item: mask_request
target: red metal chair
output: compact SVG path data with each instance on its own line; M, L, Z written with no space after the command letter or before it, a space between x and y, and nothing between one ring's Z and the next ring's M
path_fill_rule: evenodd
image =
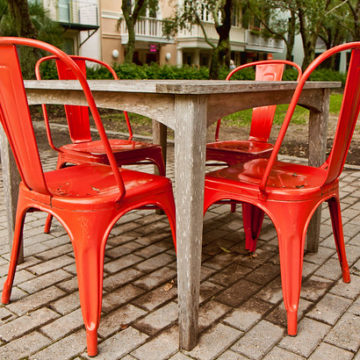
M224 162L229 165L232 165L245 162L252 159L263 158L269 158L274 146L268 142L276 109L276 105L258 107L253 109L249 140L241 140L219 141L219 136L221 119L218 120L215 135L215 142L207 144L206 160ZM281 81L285 65L289 65L296 69L298 73L298 80L302 73L301 69L296 63L285 60L264 60L241 65L230 72L225 80L230 80L235 73L245 68L251 67L255 67L255 81ZM242 212L245 236L245 246L249 251L254 252L256 248L256 244L261 228L264 216L263 212L248 204L242 204ZM236 201L231 202L231 211L234 212L236 207Z
M279 247L282 286L284 302L287 313L289 335L297 335L297 315L301 285L304 247L306 232L311 218L317 207L324 201L328 203L330 212L334 236L344 282L350 282L349 268L346 259L339 196L339 177L342 171L360 109L360 42L339 45L323 53L311 63L300 79L290 104L272 153L269 159L256 159L206 174L205 184L205 196L204 211L213 203L223 199L232 199L250 204L259 208L269 216L277 231ZM348 70L347 80L332 149L324 164L318 168L277 161L277 155L304 85L309 76L315 68L332 55L352 48L352 54Z
M72 143L64 145L58 148L54 144L52 139L47 109L46 105L42 105L43 112L48 140L51 148L58 152L58 156L57 169L63 167L67 164L100 163L108 164L108 160L105 149L101 141L93 141L91 137L88 106L65 105L65 113L69 129L69 133ZM165 176L165 168L161 146L149 143L134 141L131 126L127 112L124 112L126 122L130 137L126 140L118 139L109 139L110 144L118 166L131 164L148 163L154 163L158 168L160 175ZM35 67L36 78L41 80L40 65L48 60L56 60L56 63L59 79L75 79L73 72L61 61L55 56L48 56L38 60ZM72 55L71 57L79 67L86 77L86 61L96 63L106 68L111 74L115 80L119 80L116 72L107 64L99 60L86 57ZM48 233L50 230L52 217L49 215L46 221L44 232Z
M65 53L51 45L32 39L1 37L0 42L0 119L12 149L22 180L19 187L19 194L14 237L10 260L9 271L2 294L2 303L7 305L10 297L22 235L24 221L27 211L44 211L54 215L65 228L71 240L74 250L82 312L87 334L87 349L89 357L97 354L97 332L101 311L104 255L107 238L114 224L124 213L148 204L153 204L164 210L168 217L175 244L175 211L171 181L165 177L118 168L93 98L85 77L79 67ZM52 53L71 69L81 84L97 128L110 165L92 163L58 169L44 173L41 164L28 106L16 49L17 45L32 46Z

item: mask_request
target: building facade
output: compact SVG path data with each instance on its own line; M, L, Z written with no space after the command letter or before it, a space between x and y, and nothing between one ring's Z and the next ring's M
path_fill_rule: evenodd
M139 64L155 62L160 64L179 65L185 64L199 66L209 66L211 48L205 40L200 26L196 25L192 26L191 30L182 30L174 37L170 39L163 35L162 24L165 19L172 16L177 6L181 6L181 0L159 0L159 5L157 9L146 9L146 15L138 21L135 29L136 39L134 61ZM237 65L246 62L270 57L274 54L284 52L284 42L273 38L265 38L260 35L257 27L250 23L247 29L242 26L241 11L236 11L237 16L233 17L230 35L231 57ZM115 62L119 63L123 62L125 49L128 38L126 26L121 10L121 2L109 0L100 0L100 18L101 56L103 60L109 63ZM209 40L216 44L218 39L214 24L209 13L204 10L202 17L204 27Z

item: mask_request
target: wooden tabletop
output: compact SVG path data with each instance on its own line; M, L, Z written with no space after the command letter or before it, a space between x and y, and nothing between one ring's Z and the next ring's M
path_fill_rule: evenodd
M297 81L244 81L236 80L232 81L220 80L88 80L91 89L94 91L150 93L173 94L190 94L207 95L219 93L235 93L252 91L254 92L286 90L292 90L296 87ZM48 89L50 82L52 90L76 90L80 89L80 83L76 80L26 80L25 87L31 89ZM304 89L333 88L341 88L341 82L325 81L308 81L305 85Z

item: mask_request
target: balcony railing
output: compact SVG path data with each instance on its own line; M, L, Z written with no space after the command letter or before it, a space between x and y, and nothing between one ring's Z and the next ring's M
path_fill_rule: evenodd
M200 45L206 46L204 37L202 29L199 25L193 25L190 30L184 29L180 31L177 36L177 40L187 42L192 41L196 41ZM244 49L245 41L245 33L244 29L240 27L232 26L230 33L230 41L232 49L240 51ZM216 31L214 24L208 22L204 22L203 25L206 33L209 40L215 43L217 42L219 37Z
M64 25L68 24L69 26L74 25L79 25L79 27L99 27L99 20L98 7L97 2L93 1L79 0L50 0L48 3L48 10L50 14L51 19L60 23Z
M167 39L163 32L162 27L163 21L159 19L154 18L142 17L136 22L135 27L135 35L137 41L152 41L154 42L169 43L174 41ZM122 44L126 44L128 41L128 33L126 23L124 19L121 19L120 24L120 30L121 40Z
M270 38L266 38L258 34L254 34L251 30L246 30L246 39L245 37L246 45L246 49L249 50L261 51L278 52L283 52L285 47L284 41L282 40L269 37Z

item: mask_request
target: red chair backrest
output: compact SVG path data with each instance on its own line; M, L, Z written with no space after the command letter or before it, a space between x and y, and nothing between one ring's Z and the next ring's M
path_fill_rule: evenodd
M27 187L45 195L50 195L46 185L39 156L34 132L31 120L19 62L16 47L10 43L4 43L0 37L0 103L1 121L11 147L22 179Z
M45 181L30 115L16 47L16 45L21 45L35 47L49 52L55 55L71 69L80 83L89 106L101 139L106 150L107 155L119 189L119 199L122 197L125 191L123 182L103 126L91 92L85 77L82 72L73 60L63 52L52 45L33 39L6 37L0 37L0 120L12 149L20 174L25 185L29 188L39 193L46 195L50 195Z
M227 75L226 80L229 80L234 74L242 69L255 66L255 81L281 81L284 71L285 65L289 65L293 67L298 71L298 80L302 73L301 68L296 63L286 60L263 60L244 64L234 69ZM250 131L249 140L255 140L253 141L267 142L270 136L273 121L276 109L276 105L271 105L254 108L253 110ZM215 136L215 140L218 141L221 118L217 124Z
M69 105L64 106L69 129L69 134L73 143L78 143L91 141L90 121L89 116L89 111L87 106ZM43 62L55 59L59 80L75 80L76 78L70 68L54 56L48 56L38 60L35 67L35 71L37 79L41 80L40 66ZM87 74L86 69L86 61L93 62L105 67L112 75L115 80L118 80L116 72L107 64L99 60L81 56L71 55L72 60L76 63L86 77ZM43 105L45 121L48 122L48 115L46 109Z
M266 192L266 186L273 164L274 164L282 142L305 83L314 69L331 56L342 51L352 49L351 59L349 64L346 83L344 91L342 103L333 144L331 151L322 168L326 170L326 176L324 176L323 184L327 184L332 182L337 179L342 172L360 109L360 42L353 42L340 45L326 51L317 57L309 66L299 80L299 82L291 101L286 115L262 179L260 186L261 191Z

